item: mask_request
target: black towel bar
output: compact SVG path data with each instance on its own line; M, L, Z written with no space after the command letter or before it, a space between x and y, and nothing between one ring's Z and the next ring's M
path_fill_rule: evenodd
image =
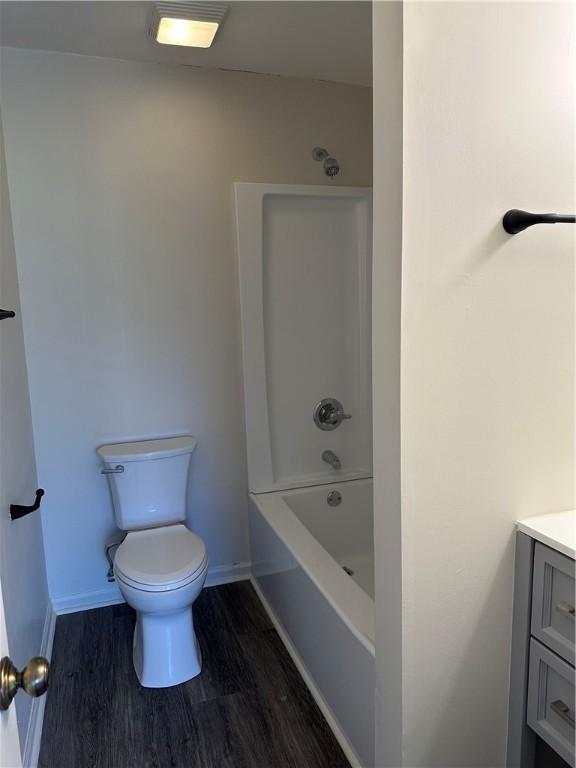
M535 224L576 223L576 215L566 215L551 213L538 214L516 209L510 209L503 217L502 224L505 231L510 234L516 234Z

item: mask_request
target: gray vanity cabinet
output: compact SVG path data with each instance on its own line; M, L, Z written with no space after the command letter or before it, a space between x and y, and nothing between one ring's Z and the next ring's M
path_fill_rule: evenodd
M575 561L537 541L534 548L532 603L532 612L531 623L533 636L573 666L575 659L575 608L574 604L575 580Z
M575 679L575 563L572 559L522 533L517 533L514 597L514 609L507 763L508 768L548 768L551 762L539 763L537 756L536 742L539 738L560 758L557 764L562 766L562 761L575 768L575 729L574 725Z

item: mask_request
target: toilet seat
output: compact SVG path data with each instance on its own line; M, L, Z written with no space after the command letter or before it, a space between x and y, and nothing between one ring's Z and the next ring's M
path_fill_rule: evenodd
M197 581L203 581L205 575L207 570L208 562L207 557L204 562L204 566L199 569L189 578L177 583L172 583L161 586L155 585L150 585L132 580L115 571L115 577L118 582L139 592L160 594L165 593L171 593L189 586Z
M207 567L207 555L205 545L201 538L192 532L184 525L179 524L163 527L130 532L118 549L114 561L114 573L121 581L132 587L143 591L158 592L173 590L186 586L203 575Z

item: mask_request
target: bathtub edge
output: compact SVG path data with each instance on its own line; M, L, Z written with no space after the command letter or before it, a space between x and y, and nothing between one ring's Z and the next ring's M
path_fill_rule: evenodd
M322 551L324 557L334 561L330 554L318 543L281 497L280 493L276 492L272 494L266 494L267 499L261 499L259 494L250 493L251 499L261 516L291 553L294 558L342 621L347 625L352 633L370 654L375 657L374 620L373 613L371 619L371 634L360 629L359 623L353 620L329 591L310 563L287 541L286 532L275 518L274 510L261 507L260 500L266 508L274 498L281 501L286 507L293 520L294 525L301 530L303 535L313 540ZM356 585L357 589L372 603L372 611L374 611L374 599L365 593L360 586Z
M283 644L290 656L304 682L343 751L352 768L364 768L351 744L345 735L337 719L307 669L299 653L264 594L255 576L251 574L249 579L255 591Z

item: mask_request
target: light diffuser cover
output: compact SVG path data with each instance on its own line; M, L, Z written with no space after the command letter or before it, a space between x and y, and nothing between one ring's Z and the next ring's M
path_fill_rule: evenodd
M156 3L150 30L150 34L156 42L165 45L175 45L188 47L209 48L212 43L228 9L226 4L215 2L162 2Z

